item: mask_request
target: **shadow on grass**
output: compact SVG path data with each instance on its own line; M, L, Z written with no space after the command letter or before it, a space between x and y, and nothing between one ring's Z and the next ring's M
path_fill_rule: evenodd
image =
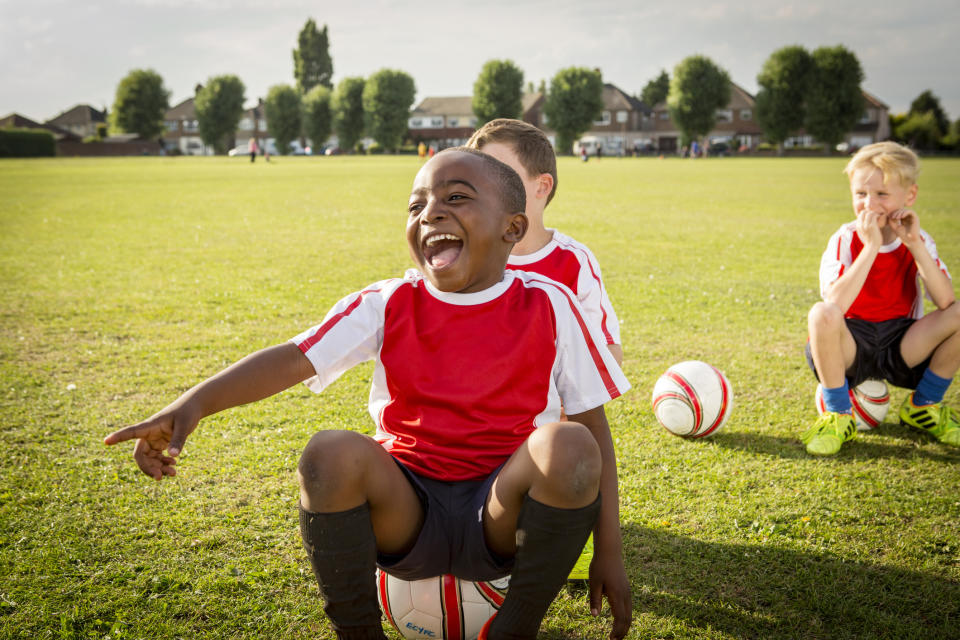
M659 530L627 525L624 531L624 552L634 595L634 621L651 614L681 626L711 628L738 638L960 638L960 582L937 575L849 561L827 554L816 554L765 546L706 543ZM661 622L651 621L639 625L645 629L665 631Z
M840 453L827 459L838 462L905 456L918 457L945 463L960 464L960 448L937 444L932 437L898 424L884 423L874 432L859 433L856 439L843 445ZM748 432L721 432L711 436L711 441L722 447L790 459L812 459L799 439L800 430L796 436L791 438ZM882 436L900 441L896 444L881 440Z

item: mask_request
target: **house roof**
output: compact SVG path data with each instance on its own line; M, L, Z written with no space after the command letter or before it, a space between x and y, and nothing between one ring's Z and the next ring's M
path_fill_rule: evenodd
M60 140L64 139L71 140L80 140L80 137L71 132L51 124L42 124L17 113L11 113L0 119L0 128L44 129L54 134L55 139Z
M194 101L194 96L183 101L171 108L167 110L164 116L166 120L174 120L188 118L193 120L196 116Z
M63 127L74 125L86 125L92 123L103 123L106 119L106 113L85 104L79 104L47 121L47 124Z
M877 97L862 89L861 90L863 95L869 106L886 110L889 109L889 106L880 101Z
M734 82L731 82L731 96L729 106L733 108L754 108L756 103L755 97Z
M430 97L424 98L418 106L413 110L412 114L417 115L473 115L472 102L472 97L469 96L465 97L457 96L455 97Z
M602 92L602 97L605 108L613 110L631 110L649 113L651 110L646 104L634 97L629 95L618 87L609 83L605 83Z

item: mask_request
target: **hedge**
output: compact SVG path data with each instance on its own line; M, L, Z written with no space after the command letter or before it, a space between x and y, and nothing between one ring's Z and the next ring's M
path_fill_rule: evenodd
M53 135L50 131L31 129L14 129L0 129L0 157L51 157L56 155L56 143Z

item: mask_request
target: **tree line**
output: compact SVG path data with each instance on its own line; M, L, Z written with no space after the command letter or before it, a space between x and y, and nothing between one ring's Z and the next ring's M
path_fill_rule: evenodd
M367 78L347 77L333 87L333 63L329 53L329 33L326 25L321 29L309 18L299 33L292 60L295 85L281 84L271 87L263 104L269 132L282 152L298 137L308 137L318 145L336 133L341 149L351 150L367 135L385 150L396 150L403 143L416 90L413 78L402 70L382 69ZM787 46L772 52L757 76L756 117L766 140L782 149L784 141L802 130L832 149L860 119L866 107L860 85L865 75L855 54L841 45L808 51L800 46ZM677 64L670 76L665 70L646 84L638 96L649 108L664 102L685 143L703 139L716 125L717 111L730 104L731 82L728 73L704 55L691 55ZM546 96L543 110L550 127L556 131L556 146L560 154L570 152L573 142L591 128L603 111L601 71L571 66L557 72L548 85L539 83ZM153 70L133 70L119 83L111 117L112 127L151 138L162 134L169 96L161 77ZM195 101L200 137L221 154L231 143L243 113L245 86L236 75L211 77L198 92ZM498 117L521 118L524 89L524 72L510 60L491 60L484 64L473 86L472 109L479 125ZM911 105L909 113L891 116L892 137L920 149L957 148L960 144L960 120L951 124L934 93L925 90Z

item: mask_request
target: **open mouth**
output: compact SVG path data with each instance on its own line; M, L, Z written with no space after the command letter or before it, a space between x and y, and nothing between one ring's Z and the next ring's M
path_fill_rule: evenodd
M422 241L422 252L426 263L435 269L441 269L453 263L459 255L463 247L463 241L455 235L444 233L431 234Z

